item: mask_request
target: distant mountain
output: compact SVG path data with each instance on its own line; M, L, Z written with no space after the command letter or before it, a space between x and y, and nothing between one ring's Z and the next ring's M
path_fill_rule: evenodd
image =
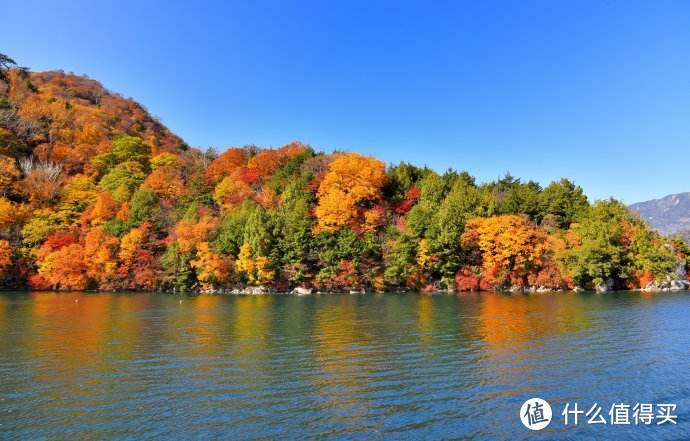
M690 192L669 195L662 198L633 204L628 208L637 212L661 233L666 235L679 234L690 238Z

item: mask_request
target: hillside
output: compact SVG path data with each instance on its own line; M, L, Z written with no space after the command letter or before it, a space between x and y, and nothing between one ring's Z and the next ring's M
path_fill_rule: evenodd
M0 56L0 270L3 287L28 287L34 289L162 290L222 291L252 286L289 290L295 287L311 287L321 290L384 289L447 290L552 290L579 287L601 289L643 287L670 277L684 279L687 246L661 237L617 200L589 203L581 188L565 178L545 186L509 176L480 185L469 173L450 170L443 174L409 164L387 165L375 158L353 153L323 153L296 141L277 148L231 147L220 153L191 148L137 103L108 91L94 80L61 72L34 73L15 67L11 59Z
M3 144L2 154L16 157L31 154L38 159L59 162L70 173L83 172L95 155L111 150L113 137L117 135L127 135L139 137L152 146L154 154L158 152L174 152L187 147L181 140L151 116L142 106L130 99L126 99L105 89L96 81L83 77L66 74L60 71L31 73L24 70L14 69L6 72L6 81L0 81L0 120L2 124L0 134Z

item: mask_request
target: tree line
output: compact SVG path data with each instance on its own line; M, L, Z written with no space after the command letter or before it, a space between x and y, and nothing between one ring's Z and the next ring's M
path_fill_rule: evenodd
M4 288L134 290L212 290L250 285L269 285L284 291L300 285L325 290L362 289L468 290L592 288L603 285L618 288L638 288L671 276L683 277L688 249L683 241L662 237L615 199L590 202L578 186L565 178L545 187L507 175L490 183L477 183L469 173L450 170L443 173L405 163L388 166L375 158L348 152L323 153L297 141L278 148L238 147L219 152L189 147L134 101L112 93L90 78L57 72L34 73L17 67L11 58L0 56L0 267Z

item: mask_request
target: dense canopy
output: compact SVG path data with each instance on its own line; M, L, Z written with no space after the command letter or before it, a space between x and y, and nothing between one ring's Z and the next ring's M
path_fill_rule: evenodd
M608 287L635 288L670 277L685 278L687 247L682 242L661 237L614 199L589 203L581 188L565 178L545 187L509 176L480 185L466 172L449 171L442 174L405 163L388 166L374 158L354 153L321 153L297 141L279 148L235 147L219 153L189 147L138 104L110 92L91 79L58 72L33 73L17 68L9 58L0 68L0 270L3 287L28 287L38 289L159 289L202 290L251 285L271 285L282 290L304 285L324 290L357 289L556 289Z

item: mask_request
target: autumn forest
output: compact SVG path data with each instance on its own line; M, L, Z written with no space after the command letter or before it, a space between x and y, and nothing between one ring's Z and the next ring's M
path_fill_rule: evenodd
M405 163L390 166L372 157L346 152L322 153L298 141L277 148L235 147L219 151L190 147L135 102L108 91L91 78L58 72L33 72L17 66L11 58L0 54L0 266L3 289L222 291L255 285L286 292L298 286L323 291L362 290L496 290L635 289L675 277L686 279L686 243L661 236L617 200L589 201L580 187L565 178L544 186L507 175L492 182L478 183L469 173L450 170L443 173Z

